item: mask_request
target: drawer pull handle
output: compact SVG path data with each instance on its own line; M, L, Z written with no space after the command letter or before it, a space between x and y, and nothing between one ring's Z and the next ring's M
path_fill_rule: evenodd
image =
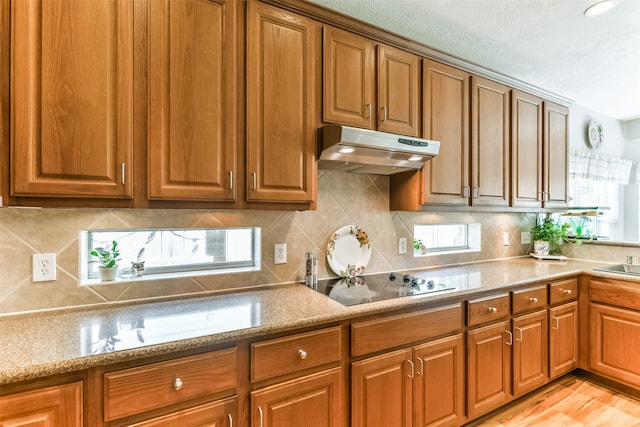
M519 332L519 338L516 338L516 341L521 342L523 341L523 330L520 328L516 327L515 330Z
M307 355L307 352L301 349L299 350L298 351L298 357L303 360L306 359Z
M182 389L183 385L183 381L179 377L175 379L173 385L174 390L176 390L177 391Z
M488 310L491 313L496 313L498 311L496 307L489 307Z
M532 297L528 300L532 303L536 303L538 302L538 298L534 297Z
M417 359L420 363L420 369L417 373L417 375L423 375L424 373L424 362L422 358L417 358Z
M261 407L259 406L258 405L259 419L260 417L259 427L263 427L263 412Z
M233 419L231 414L228 414L229 426L229 427L233 427Z
M554 324L554 326L552 326L552 329L557 330L559 329L559 318L554 316L553 318L552 316L552 320Z
M414 378L415 374L415 368L414 364L411 360L407 360L411 368L411 372L408 375L409 378Z
M512 335L511 331L504 331L508 334L509 338L509 342L508 342L505 344L510 346L513 345L513 333Z
M569 289L565 289L564 291L563 289L563 293L567 295L569 295L573 292Z

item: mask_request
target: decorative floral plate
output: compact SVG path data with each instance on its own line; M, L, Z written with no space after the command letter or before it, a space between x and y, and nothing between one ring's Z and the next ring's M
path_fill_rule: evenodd
M351 277L361 274L367 266L371 256L371 244L367 235L362 229L354 225L347 225L337 230L331 237L327 246L327 258L330 268L341 277Z
M599 148L604 141L604 133L602 124L594 119L590 121L588 128L588 137L590 145L595 149Z

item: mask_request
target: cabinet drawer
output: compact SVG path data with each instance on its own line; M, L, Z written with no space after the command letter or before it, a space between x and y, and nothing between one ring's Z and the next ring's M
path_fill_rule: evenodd
M156 418L131 425L130 427L156 427L179 426L226 426L231 427L234 420L237 422L236 408L237 408L237 397L229 398L228 399L205 404Z
M251 380L254 382L300 371L341 360L341 330L339 326L325 329L251 344Z
M461 308L460 303L430 310L387 317L379 319L352 324L351 349L352 356L358 356L426 339L458 330L462 327Z
M467 322L469 326L477 325L492 321L504 319L508 317L510 310L509 294L501 294L499 295L490 297L471 300L467 301Z
M512 304L513 314L518 314L545 307L547 303L547 290L546 286L541 286L534 288L527 288L522 290L512 291Z
M228 349L151 364L104 374L104 413L105 421L110 421L189 400L195 398L228 391L230 396L235 392L237 377L237 351L235 347Z
M550 283L549 288L549 303L552 305L575 300L577 297L578 283L576 278L572 278L566 280L558 281Z
M590 287L590 300L615 305L626 308L640 310L640 285L637 283L612 280L592 279Z

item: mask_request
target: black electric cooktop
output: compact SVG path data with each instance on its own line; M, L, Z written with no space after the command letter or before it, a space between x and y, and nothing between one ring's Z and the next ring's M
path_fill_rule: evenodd
M455 290L455 287L433 281L426 277L427 273L421 273L414 275L399 273L382 273L372 275L327 279L318 281L318 291L327 295L334 300L347 306L408 296L412 296Z

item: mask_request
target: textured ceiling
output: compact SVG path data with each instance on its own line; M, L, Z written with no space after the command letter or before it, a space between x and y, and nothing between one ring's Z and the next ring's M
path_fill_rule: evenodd
M310 0L316 3L417 41L431 47L526 82L571 99L577 104L600 113L622 120L640 117L640 0L616 0L616 4L608 13L595 17L585 17L582 12L597 0Z

